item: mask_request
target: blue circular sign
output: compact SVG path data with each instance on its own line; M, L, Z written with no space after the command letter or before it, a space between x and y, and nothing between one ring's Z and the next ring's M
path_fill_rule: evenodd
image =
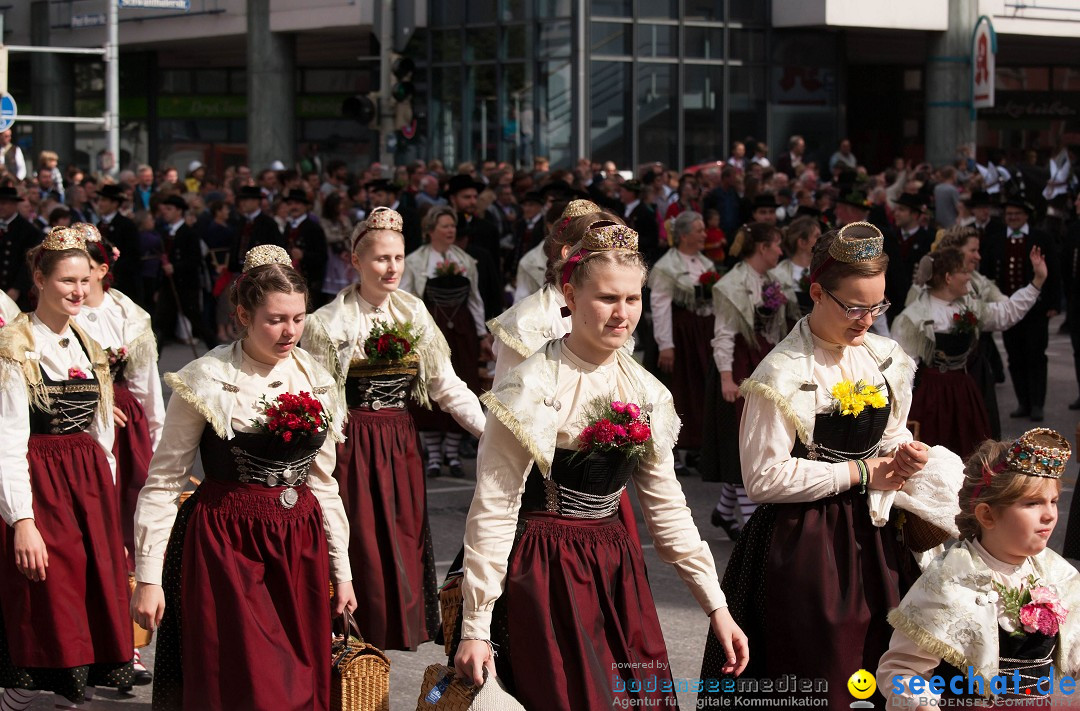
M17 117L17 105L10 93L5 92L0 95L0 131L6 131L12 127Z

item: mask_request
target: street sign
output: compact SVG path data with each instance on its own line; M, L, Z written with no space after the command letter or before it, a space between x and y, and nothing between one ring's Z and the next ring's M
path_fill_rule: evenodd
M17 105L11 94L5 92L0 95L0 131L5 131L11 128L14 123L17 116Z
M119 0L118 8L162 9L188 11L190 10L190 0Z
M107 16L103 13L89 13L85 14L80 14L72 15L70 25L72 29L86 28L104 26L107 22Z
M995 75L996 35L989 17L981 16L978 20L973 35L971 51L972 83L972 105L973 109L994 107L995 91Z

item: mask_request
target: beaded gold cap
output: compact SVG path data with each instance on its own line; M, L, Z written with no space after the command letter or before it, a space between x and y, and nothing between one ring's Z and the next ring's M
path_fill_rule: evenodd
M71 249L80 249L86 252L86 240L85 233L76 227L65 227L55 228L48 233L45 237L42 244L42 249L59 251Z
M1070 443L1060 433L1048 428L1036 428L1023 433L1006 451L1003 459L1004 467L1031 476L1056 479L1060 478L1071 455Z
M601 208L595 203L589 200L581 199L576 199L569 202L562 215L563 219L571 219L583 216L589 214L601 212Z
M607 220L600 220L591 223L580 244L580 248L592 252L621 250L622 251L638 251L638 233L629 227Z
M879 229L869 222L853 222L841 228L837 237L830 246L829 253L836 261L849 263L868 261L882 254L884 238Z
M254 268L271 264L292 265L292 261L288 253L281 247L274 245L261 245L251 249L246 253L243 268L243 272L245 273Z
M81 231L86 242L102 242L102 236L99 231L98 228L91 224L82 222L78 222L71 225L72 228Z
M365 226L365 231L382 230L389 230L401 233L403 230L403 217L396 211L386 207L375 207L366 219Z

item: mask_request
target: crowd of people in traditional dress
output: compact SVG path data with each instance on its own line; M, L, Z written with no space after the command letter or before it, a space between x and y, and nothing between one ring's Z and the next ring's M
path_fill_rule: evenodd
M829 707L850 703L847 679L858 668L877 672L877 700L942 696L907 682L974 668L987 677L1016 673L1019 687L969 696L1043 698L1041 676L1080 672L1080 577L1048 544L1071 446L1059 433L1037 427L1003 443L995 390L1006 374L992 334L1001 330L1018 408L1008 416L1037 423L1045 419L1049 318L1074 309L1080 236L1071 148L1011 167L999 155L937 167L902 162L874 175L857 162L848 140L819 165L796 135L773 163L758 141L736 142L729 159L678 173L653 164L627 177L614 164L581 160L573 170L462 164L451 176L437 160L350 174L344 162L309 156L294 167L230 168L218 180L200 163L94 177L43 152L32 175L9 133L0 134L0 419L8 441L0 455L0 711L20 711L51 691L59 708L80 708L98 688L153 684L154 709L329 709L331 618L349 612L369 644L404 651L438 640L460 677L480 687L494 676L528 709L600 709L626 702L677 705L664 636L648 580L636 518L641 516L660 560L673 566L705 614L701 706L731 690L708 681L739 677L825 679ZM437 542L460 552L440 586L427 507L427 478L462 477L474 456L476 484L463 540ZM710 521L735 543L723 579L692 518L678 477L694 474L720 484ZM163 379L171 394L166 408L157 352L171 340L210 350ZM153 674L134 646L132 621L157 635ZM1063 552L1080 558L1079 516ZM1069 321L1080 374L1080 325ZM198 454L205 478L189 490Z

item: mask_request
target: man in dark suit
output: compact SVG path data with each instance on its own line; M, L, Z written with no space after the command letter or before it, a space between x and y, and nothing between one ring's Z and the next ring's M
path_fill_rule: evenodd
M285 240L275 220L261 210L263 195L260 188L253 186L242 186L236 195L237 207L245 221L239 228L239 235L230 258L229 269L233 274L241 274L244 256L251 248L265 244L272 244L286 248Z
M650 266L658 260L662 253L659 242L659 229L655 213L648 203L641 198L644 187L640 181L630 180L620 184L620 199L623 204L623 210L621 214L627 225L636 231L639 237L639 250L644 255Z
M972 225L979 233L980 245L985 244L987 239L1000 241L1000 237L1004 237L1005 229L1004 222L998 217L991 214L991 209L993 205L993 200L991 195L985 191L974 191L968 199L963 202L971 213L975 220Z
M904 193L897 200L894 212L896 228L886 233L884 250L889 257L889 262L886 273L886 297L895 306L886 314L890 323L902 310L913 281L915 271L922 257L929 253L934 237L929 230L921 225L924 204L918 196Z
M301 189L293 189L288 192L284 199L289 212L290 222L286 237L286 248L293 260L293 265L304 277L308 285L310 294L315 295L321 293L327 260L327 250L325 232L315 219L309 214L310 202L305 191Z
M113 286L139 303L143 302L141 271L141 255L139 249L138 229L133 221L119 212L120 208L126 199L126 195L120 186L115 184L106 184L98 192L98 203L101 216L98 227L103 237L117 247L121 255L112 266L110 270L113 276Z
M202 339L208 348L214 348L218 343L212 330L207 328L202 317L201 302L204 266L200 241L193 231L185 222L187 204L181 196L171 195L161 201L158 207L165 226L162 231L164 247L163 266L164 277L158 295L156 312L153 325L158 342L162 344L176 333L178 313L182 312L190 323L193 337Z
M1004 216L1006 232L983 239L981 268L985 275L996 282L1004 295L1009 296L1032 281L1033 271L1029 257L1032 247L1038 247L1046 258L1048 277L1035 304L1019 323L1002 333L1008 359L1008 367L1019 405L1009 416L1015 418L1029 417L1034 423L1043 421L1047 384L1047 370L1048 320L1057 314L1060 300L1060 266L1055 248L1047 236L1031 227L1030 222L1034 214L1034 207L1020 196L1006 201Z
M504 280L502 276L498 230L492 223L476 214L478 191L486 187L468 175L459 174L452 177L448 183L447 199L457 214L457 243L478 262L478 287L485 310L485 318L489 319L499 315L505 308L503 293Z
M385 207L395 210L401 215L403 224L403 234L406 254L416 250L422 245L423 241L420 225L421 221L412 196L403 195L398 185L387 179L379 179L367 182L364 186L369 196L372 210L376 207Z
M19 306L22 311L32 310L31 290L32 284L32 276L26 261L26 251L42 242L42 234L28 221L19 214L18 206L22 199L15 187L0 187L0 286Z
M527 192L521 202L521 217L513 223L511 227L510 248L506 268L507 273L516 273L517 265L522 256L544 240L546 232L546 225L544 221L544 199L540 192L536 191Z
M786 174L790 180L794 180L798 176L799 172L803 165L803 158L806 146L805 141L801 135L794 135L789 138L789 147L788 152L782 155L776 160L775 167L776 172Z

